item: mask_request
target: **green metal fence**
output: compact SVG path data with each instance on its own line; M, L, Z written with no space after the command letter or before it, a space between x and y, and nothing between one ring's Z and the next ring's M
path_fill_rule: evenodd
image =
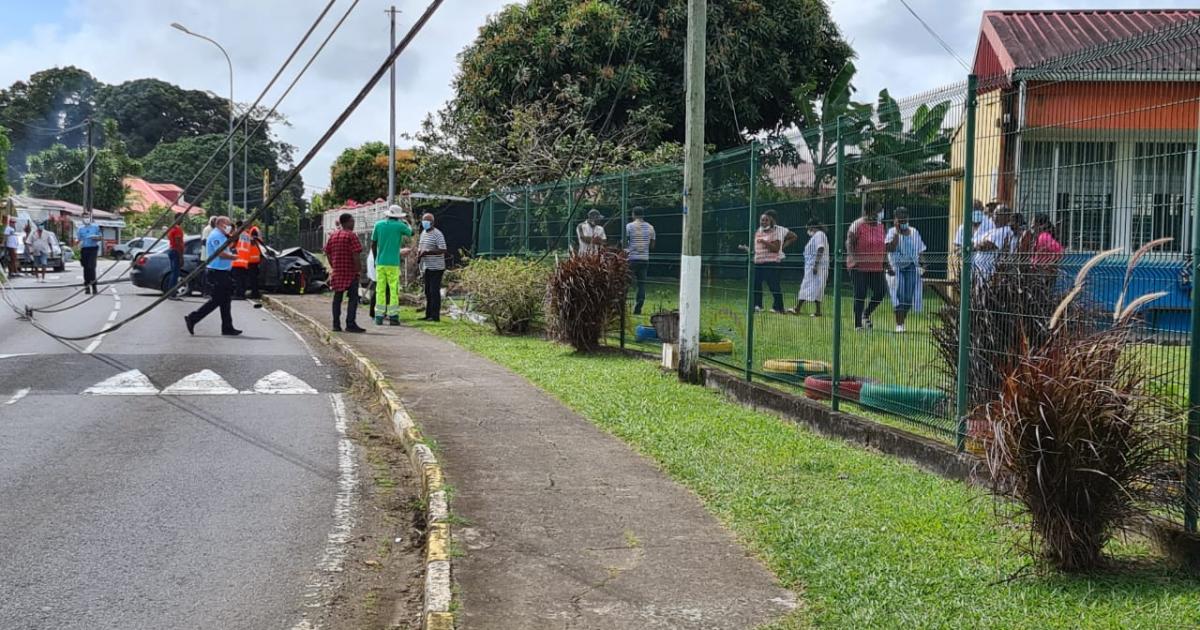
M1200 22L1192 22L1014 72L976 77L917 97L897 100L881 95L868 120L842 116L821 125L714 155L706 161L701 327L706 336L732 341L732 347L703 355L709 362L857 413L968 449L976 448L983 426L976 413L982 402L995 397L995 372L1018 356L1017 334L1044 324L1049 314L1045 299L1029 294L998 303L978 301L980 284L1008 282L1061 298L1084 263L1099 250L1119 250L1090 272L1083 291L1091 314L1111 312L1124 286L1130 299L1159 291L1165 295L1139 309L1139 338L1129 357L1154 369L1154 387L1163 397L1188 405L1190 439L1178 449L1187 471L1174 480L1172 510L1194 531L1200 472L1197 456L1200 422L1195 329L1200 319L1192 284L1200 257L1200 34ZM631 287L628 312L613 342L656 352L649 317L677 306L682 219L682 168L667 167L496 191L478 204L476 254L491 256L566 253L576 243L575 230L591 209L601 212L609 246L625 248L632 213L637 208L657 234L644 282ZM794 236L779 258L752 254L764 216ZM872 257L874 242L907 214L907 235L897 240L899 252ZM1171 238L1140 260L1130 278L1125 266L1137 248L1159 238ZM883 228L860 220L878 208ZM824 234L825 251L810 247ZM1062 245L1059 255L1047 238Z

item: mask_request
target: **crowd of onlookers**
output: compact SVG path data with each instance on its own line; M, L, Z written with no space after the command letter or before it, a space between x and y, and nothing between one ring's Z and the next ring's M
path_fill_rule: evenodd
M905 207L892 208L890 226L881 221L882 206L871 202L847 228L844 256L853 291L854 326L858 332L873 329L872 315L887 296L891 299L896 332L905 333L908 314L921 311L927 246ZM781 283L787 249L799 240L797 233L779 224L775 211L762 213L752 243L738 246L753 259L753 306L756 311L764 310L763 284L772 295L771 311L820 317L831 265L831 248L826 229L816 217L806 224L807 240L802 254L804 274L794 307L786 310ZM1063 252L1048 215L1037 214L1031 227L1021 215L997 200L987 204L975 200L971 214L972 272L975 283L987 282L996 271L1000 254L1023 252L1033 266L1048 267L1057 263ZM650 255L655 243L655 228L645 220L644 208L633 208L631 221L624 227L624 241L636 290L633 314L642 313ZM599 251L608 244L602 214L594 209L576 228L575 252L583 255ZM965 227L959 226L953 244L953 255L961 258Z

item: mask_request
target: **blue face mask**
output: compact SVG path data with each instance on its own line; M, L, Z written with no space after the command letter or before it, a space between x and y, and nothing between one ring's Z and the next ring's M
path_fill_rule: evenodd
M431 229L432 225L432 222L427 220L423 220L422 225L423 229L427 230Z
M909 225L910 224L906 221L902 221L901 223L900 221L900 227L904 229L907 229Z

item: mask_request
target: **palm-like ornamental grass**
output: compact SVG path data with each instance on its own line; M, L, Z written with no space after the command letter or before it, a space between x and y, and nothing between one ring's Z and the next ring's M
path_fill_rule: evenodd
M601 251L601 252L570 256L559 262L547 282L546 318L550 333L555 339L571 345L579 352L593 352L599 349L605 333L619 317L624 306L626 292L629 281L629 266L625 252Z

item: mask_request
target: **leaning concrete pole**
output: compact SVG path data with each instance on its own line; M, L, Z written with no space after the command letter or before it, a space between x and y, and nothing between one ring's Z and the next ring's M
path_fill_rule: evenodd
M679 337L680 353L679 374L681 381L696 382L700 381L699 352L701 258L704 180L705 82L706 47L706 0L688 0L688 35L685 54L686 92L686 121L683 216L683 236L680 275L680 328Z

